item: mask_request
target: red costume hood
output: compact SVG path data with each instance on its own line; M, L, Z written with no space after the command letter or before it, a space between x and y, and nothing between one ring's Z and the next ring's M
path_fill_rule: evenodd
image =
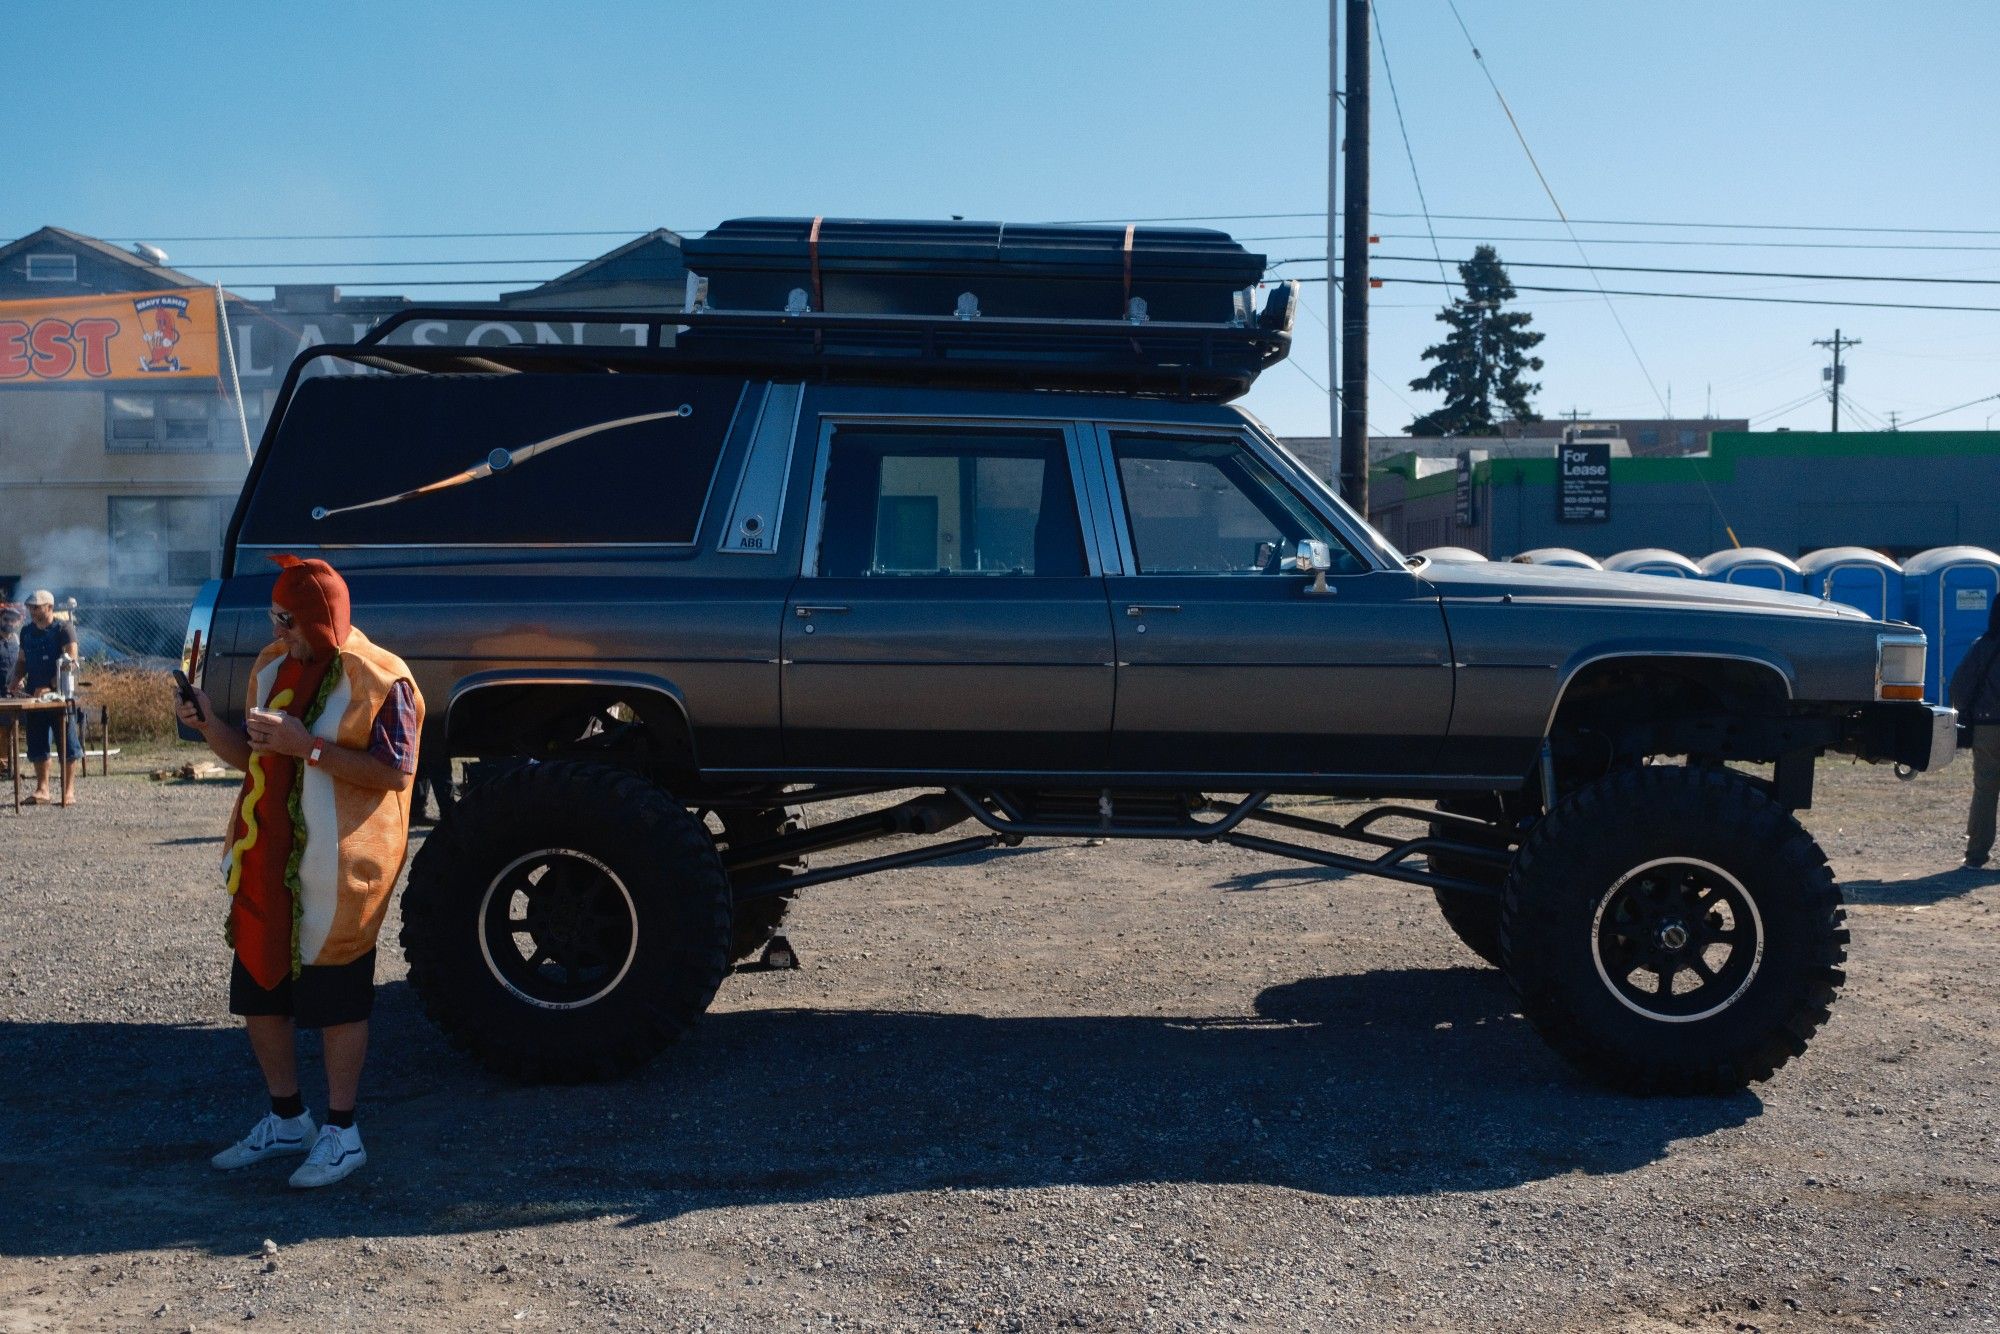
M338 572L321 559L303 559L286 553L269 557L281 569L272 594L272 602L292 615L297 628L303 632L317 659L325 661L346 642L351 629L348 587Z

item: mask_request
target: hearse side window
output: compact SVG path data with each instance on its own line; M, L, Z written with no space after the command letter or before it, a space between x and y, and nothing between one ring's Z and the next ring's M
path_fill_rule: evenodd
M1138 572L1145 575L1259 575L1277 573L1281 557L1293 554L1300 539L1317 539L1330 545L1334 574L1363 573L1370 567L1346 546L1337 533L1239 440L1114 434L1113 445Z
M832 437L825 480L817 574L828 577L1003 576L1081 577L1086 567L1064 439L1060 432L909 431L841 427Z
M283 418L260 471L240 540L248 546L678 544L693 543L743 381L724 377L527 373L507 375L330 376L302 384ZM469 480L436 486L472 471Z

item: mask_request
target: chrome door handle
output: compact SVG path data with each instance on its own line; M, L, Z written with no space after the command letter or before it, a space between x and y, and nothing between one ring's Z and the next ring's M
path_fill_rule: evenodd
M1128 617L1138 618L1150 614L1179 612L1183 608L1178 604L1129 604L1124 611Z
M801 618L808 618L816 614L825 614L846 613L850 611L850 607L843 605L811 604L797 604L794 608L794 615Z

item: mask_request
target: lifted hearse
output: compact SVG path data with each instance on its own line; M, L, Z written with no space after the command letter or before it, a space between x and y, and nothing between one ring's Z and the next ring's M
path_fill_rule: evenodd
M473 346L445 335L490 311L403 310L353 345L312 348L291 366L227 535L223 571L195 608L188 664L223 710L239 710L279 550L325 557L349 580L356 623L405 657L430 703L424 771L465 780L411 868L402 936L414 989L447 1035L491 1066L529 1080L615 1076L651 1058L699 1017L734 964L771 950L793 895L812 886L1046 837L1210 840L1428 888L1465 944L1506 972L1536 1029L1586 1074L1626 1089L1733 1090L1803 1052L1841 986L1848 933L1826 859L1792 813L1810 804L1815 759L1831 751L1921 771L1953 757L1955 716L1922 700L1924 636L1836 604L1715 584L1547 567L1437 564L1399 554L1232 400L1289 350L1291 289L1252 301L1263 261L1217 233L849 224L756 220L710 234L708 286L684 312L537 312L592 334L570 345ZM1272 807L1275 794L1325 794L1380 803L1338 823ZM814 858L897 834L926 836L918 846L831 863ZM872 798L871 812L826 820L827 802Z

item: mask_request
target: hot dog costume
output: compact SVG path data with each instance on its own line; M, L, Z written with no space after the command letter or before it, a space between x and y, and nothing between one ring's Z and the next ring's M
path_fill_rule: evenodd
M252 753L227 836L224 875L231 899L226 936L252 978L268 991L305 966L352 963L374 947L406 850L412 791L369 790L336 781L301 759L266 752ZM409 682L419 730L425 705L403 660L375 645L350 624L347 589L337 572L323 561L277 556L281 570L271 601L291 614L313 650L311 661L292 659L277 641L257 657L247 695L247 705L291 713L315 736L345 748L368 751L376 718L398 682Z

